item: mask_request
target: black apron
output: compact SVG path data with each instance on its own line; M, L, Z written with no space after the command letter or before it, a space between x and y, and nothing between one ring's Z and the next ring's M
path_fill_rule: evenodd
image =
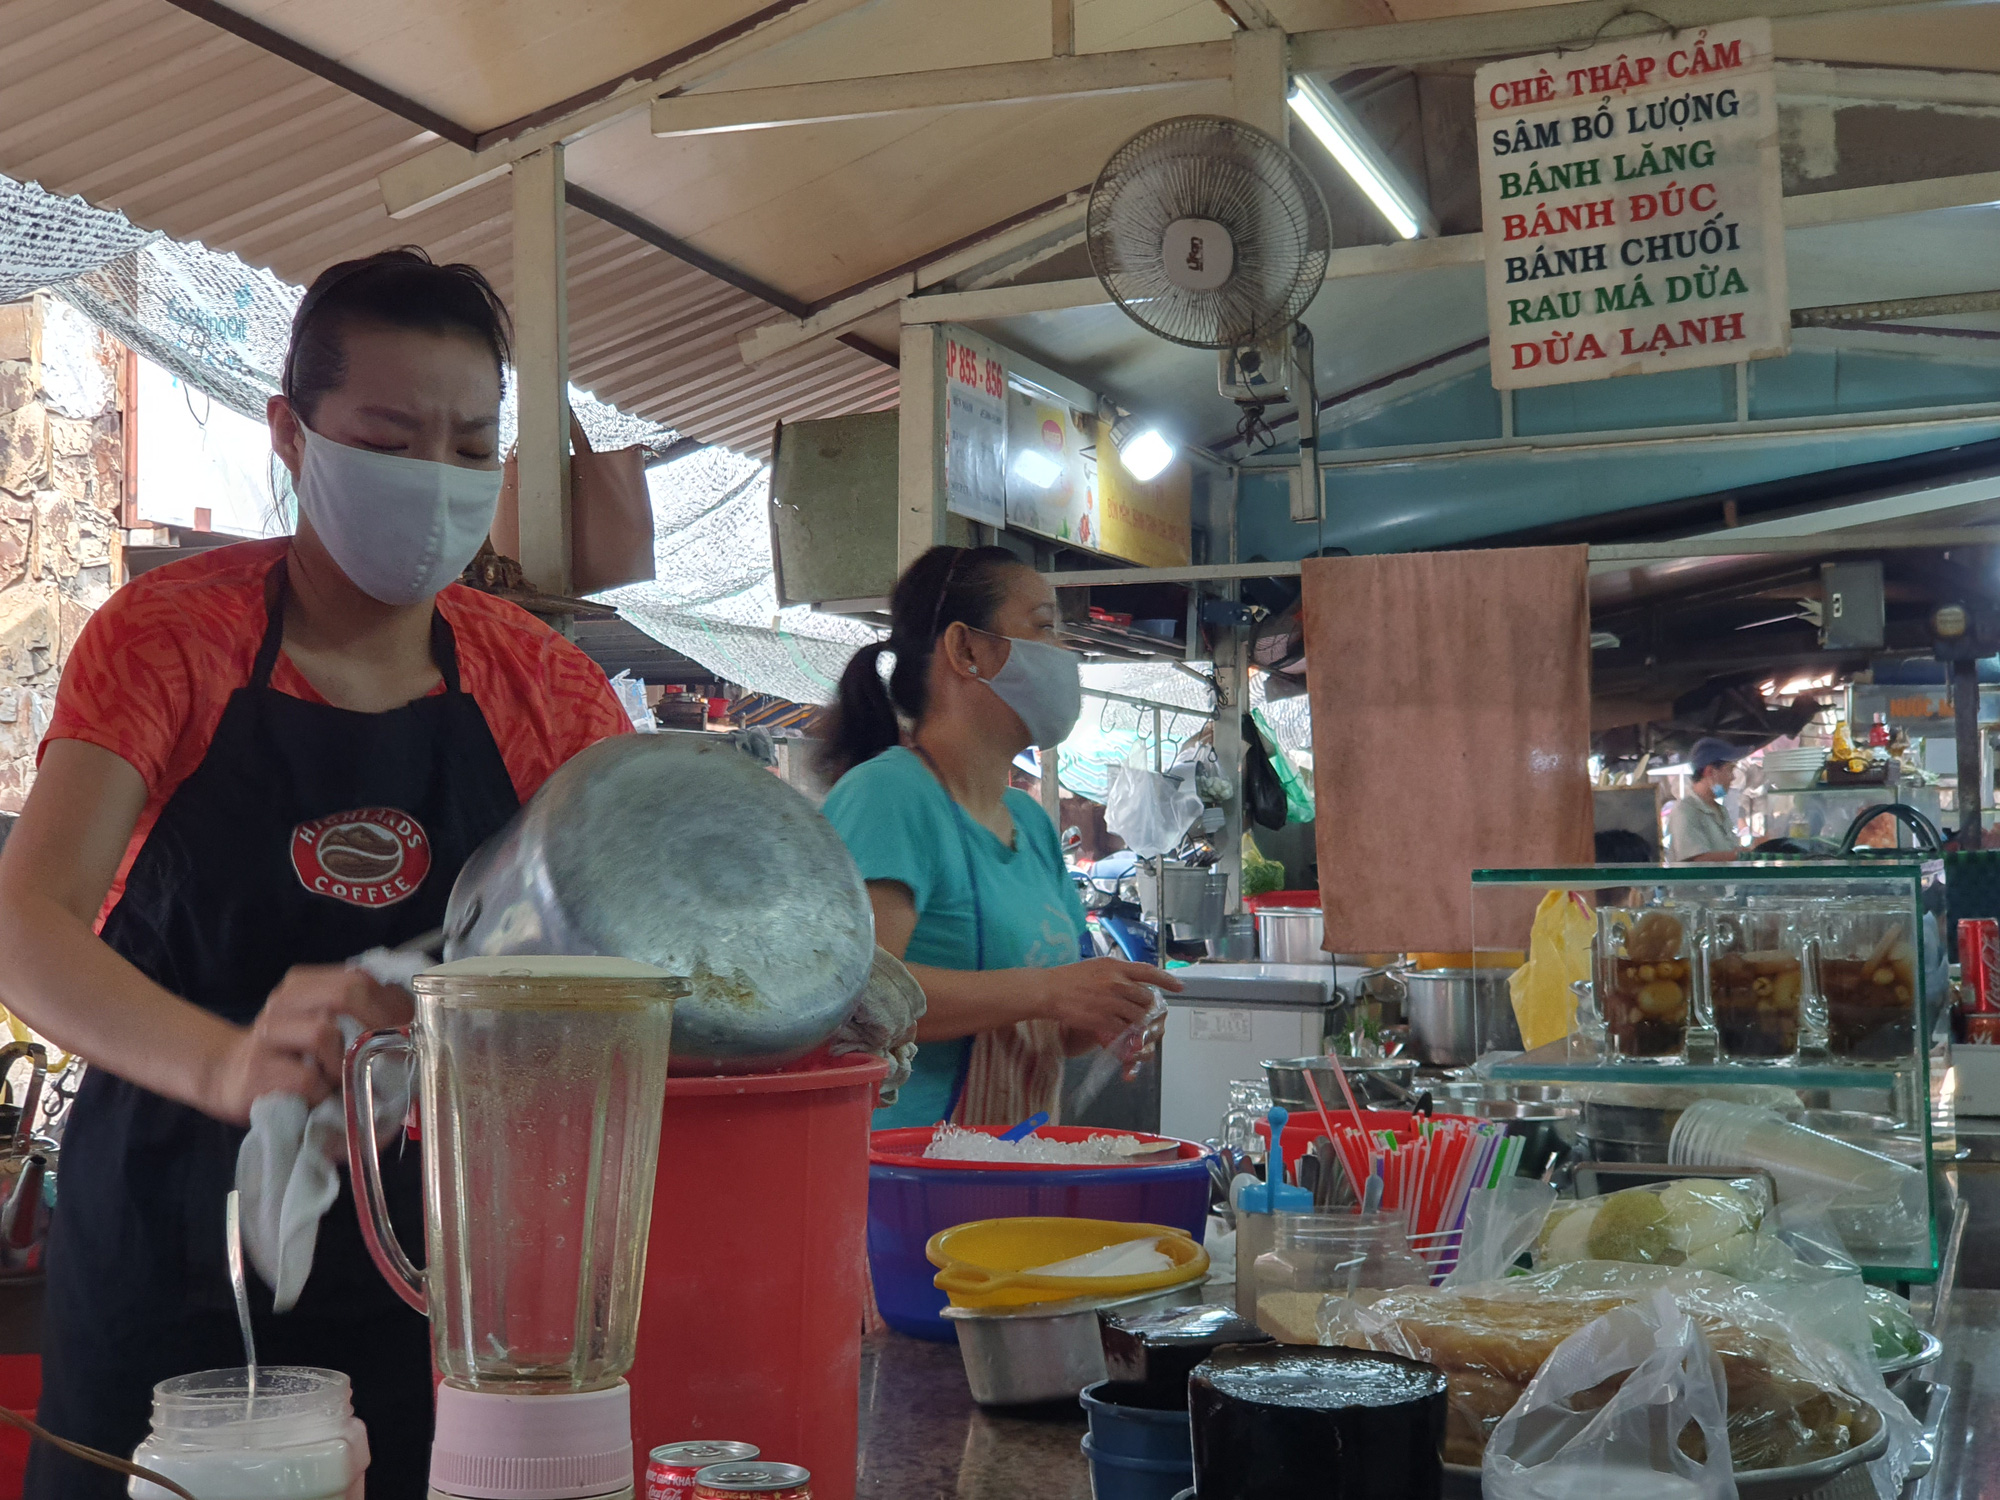
M513 783L479 705L460 688L453 632L434 610L431 647L445 690L382 714L357 713L280 694L268 685L281 642L285 586L282 560L266 582L267 628L248 683L232 693L204 759L165 804L101 933L107 943L164 988L238 1024L250 1024L290 966L339 963L375 945L395 945L441 925L451 886L465 859L518 809ZM40 1421L54 1433L124 1457L148 1434L152 1386L175 1375L244 1362L224 1255L224 1206L244 1132L94 1068L85 1075L65 1133L49 1246ZM434 1399L427 1322L398 1299L367 1256L345 1173L339 1197L320 1225L312 1271L295 1310L275 1316L269 1289L253 1274L250 1291L260 1363L328 1367L348 1374L372 1451L369 1500L421 1500L426 1487ZM39 1500L124 1496L125 1479L36 1444L25 1493ZM416 1259L423 1250L418 1147L403 1142L384 1153L384 1181L400 1240Z

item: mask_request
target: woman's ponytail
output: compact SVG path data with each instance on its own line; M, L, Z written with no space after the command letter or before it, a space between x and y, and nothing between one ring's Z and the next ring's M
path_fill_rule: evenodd
M963 548L938 545L925 552L901 575L890 597L891 632L887 640L864 646L850 659L840 679L836 701L820 721L825 745L816 759L821 773L832 780L902 741L899 713L915 723L925 714L931 653L940 634L949 624L963 622L981 630L987 628L1006 593L1008 571L1027 565L1001 547ZM887 687L878 664L885 651L896 659Z
M825 742L818 756L819 770L831 780L900 742L899 721L880 673L879 662L888 645L886 641L863 646L850 658L839 681L837 698L825 721Z

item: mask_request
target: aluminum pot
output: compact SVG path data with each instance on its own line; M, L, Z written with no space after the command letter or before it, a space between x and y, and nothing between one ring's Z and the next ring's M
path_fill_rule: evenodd
M845 1020L868 980L875 949L871 909L858 870L832 825L801 795L722 737L637 734L604 739L561 766L507 825L471 855L454 885L445 917L445 959L508 954L608 955L648 962L691 982L693 994L675 1005L671 1059L674 1074L767 1072L808 1055Z
M971 1395L981 1405L1012 1406L1074 1400L1085 1387L1107 1379L1098 1315L1099 1309L1128 1312L1190 1304L1201 1300L1201 1286L1195 1283L1122 1299L1091 1299L1008 1309L945 1308L942 1315L954 1325Z
M1297 1114L1314 1112L1315 1104L1305 1078L1309 1072L1330 1112L1344 1108L1344 1099L1331 1063L1324 1056L1278 1060L1263 1060L1273 1102ZM1359 1060L1342 1058L1341 1067L1360 1105L1392 1109L1409 1107L1415 1095L1417 1062L1410 1058Z
M1400 971L1406 991L1405 1006L1413 1047L1423 1062L1436 1067L1463 1067L1490 1050L1520 1050L1521 1040L1508 989L1508 971L1501 969L1417 969Z
M1317 964L1333 965L1335 957L1322 949L1324 920L1323 909L1316 907L1265 907L1256 912L1256 923L1259 958L1266 963Z

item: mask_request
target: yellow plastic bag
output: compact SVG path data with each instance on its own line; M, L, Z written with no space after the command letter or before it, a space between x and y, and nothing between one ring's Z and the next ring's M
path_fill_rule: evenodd
M1592 912L1577 893L1549 892L1541 901L1533 923L1527 961L1509 976L1509 994L1526 1049L1533 1049L1564 1037L1573 1029L1576 1000L1570 984L1591 978L1591 955L1596 923Z

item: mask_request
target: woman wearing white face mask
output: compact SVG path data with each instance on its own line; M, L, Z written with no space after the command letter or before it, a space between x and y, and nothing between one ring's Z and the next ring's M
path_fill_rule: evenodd
M1048 816L1030 795L1008 787L1012 759L1030 743L1052 752L1076 724L1081 702L1077 657L1057 646L1055 593L1041 576L1004 549L936 547L910 565L891 594L891 637L857 653L846 668L829 725L825 768L839 777L823 808L857 860L874 908L877 942L907 962L928 997L913 1072L896 1105L876 1113L876 1127L957 1122L1011 1125L1037 1111L1056 1112L1064 1057L1114 1039L1147 1014L1153 985L1178 991L1181 983L1152 966L1107 958L1079 959L1086 924ZM886 689L878 665L885 650L895 657ZM911 725L905 743L898 714Z
M120 589L86 626L66 667L36 784L0 861L0 999L41 1032L91 1061L68 1125L49 1249L42 1422L60 1435L123 1455L147 1434L150 1390L159 1379L242 1361L223 1248L224 1204L252 1101L276 1092L325 1099L339 1075L343 1019L370 1028L408 1020L409 997L342 966L347 957L436 928L459 866L570 754L629 726L600 670L522 610L454 584L490 527L499 484L498 417L508 344L504 309L478 272L398 250L331 268L310 289L296 314L281 394L268 406L273 445L300 494L296 536L217 549L153 571ZM431 1364L425 1321L402 1305L368 1260L345 1180L321 1223L310 1274L294 1310L274 1316L270 1290L251 1278L257 1345L263 1362L343 1370L371 1442L370 1497L422 1496L430 1445ZM37 1446L27 1489L35 1497L119 1496L122 1479ZM383 1167L403 1244L421 1244L416 1149L389 1149Z

